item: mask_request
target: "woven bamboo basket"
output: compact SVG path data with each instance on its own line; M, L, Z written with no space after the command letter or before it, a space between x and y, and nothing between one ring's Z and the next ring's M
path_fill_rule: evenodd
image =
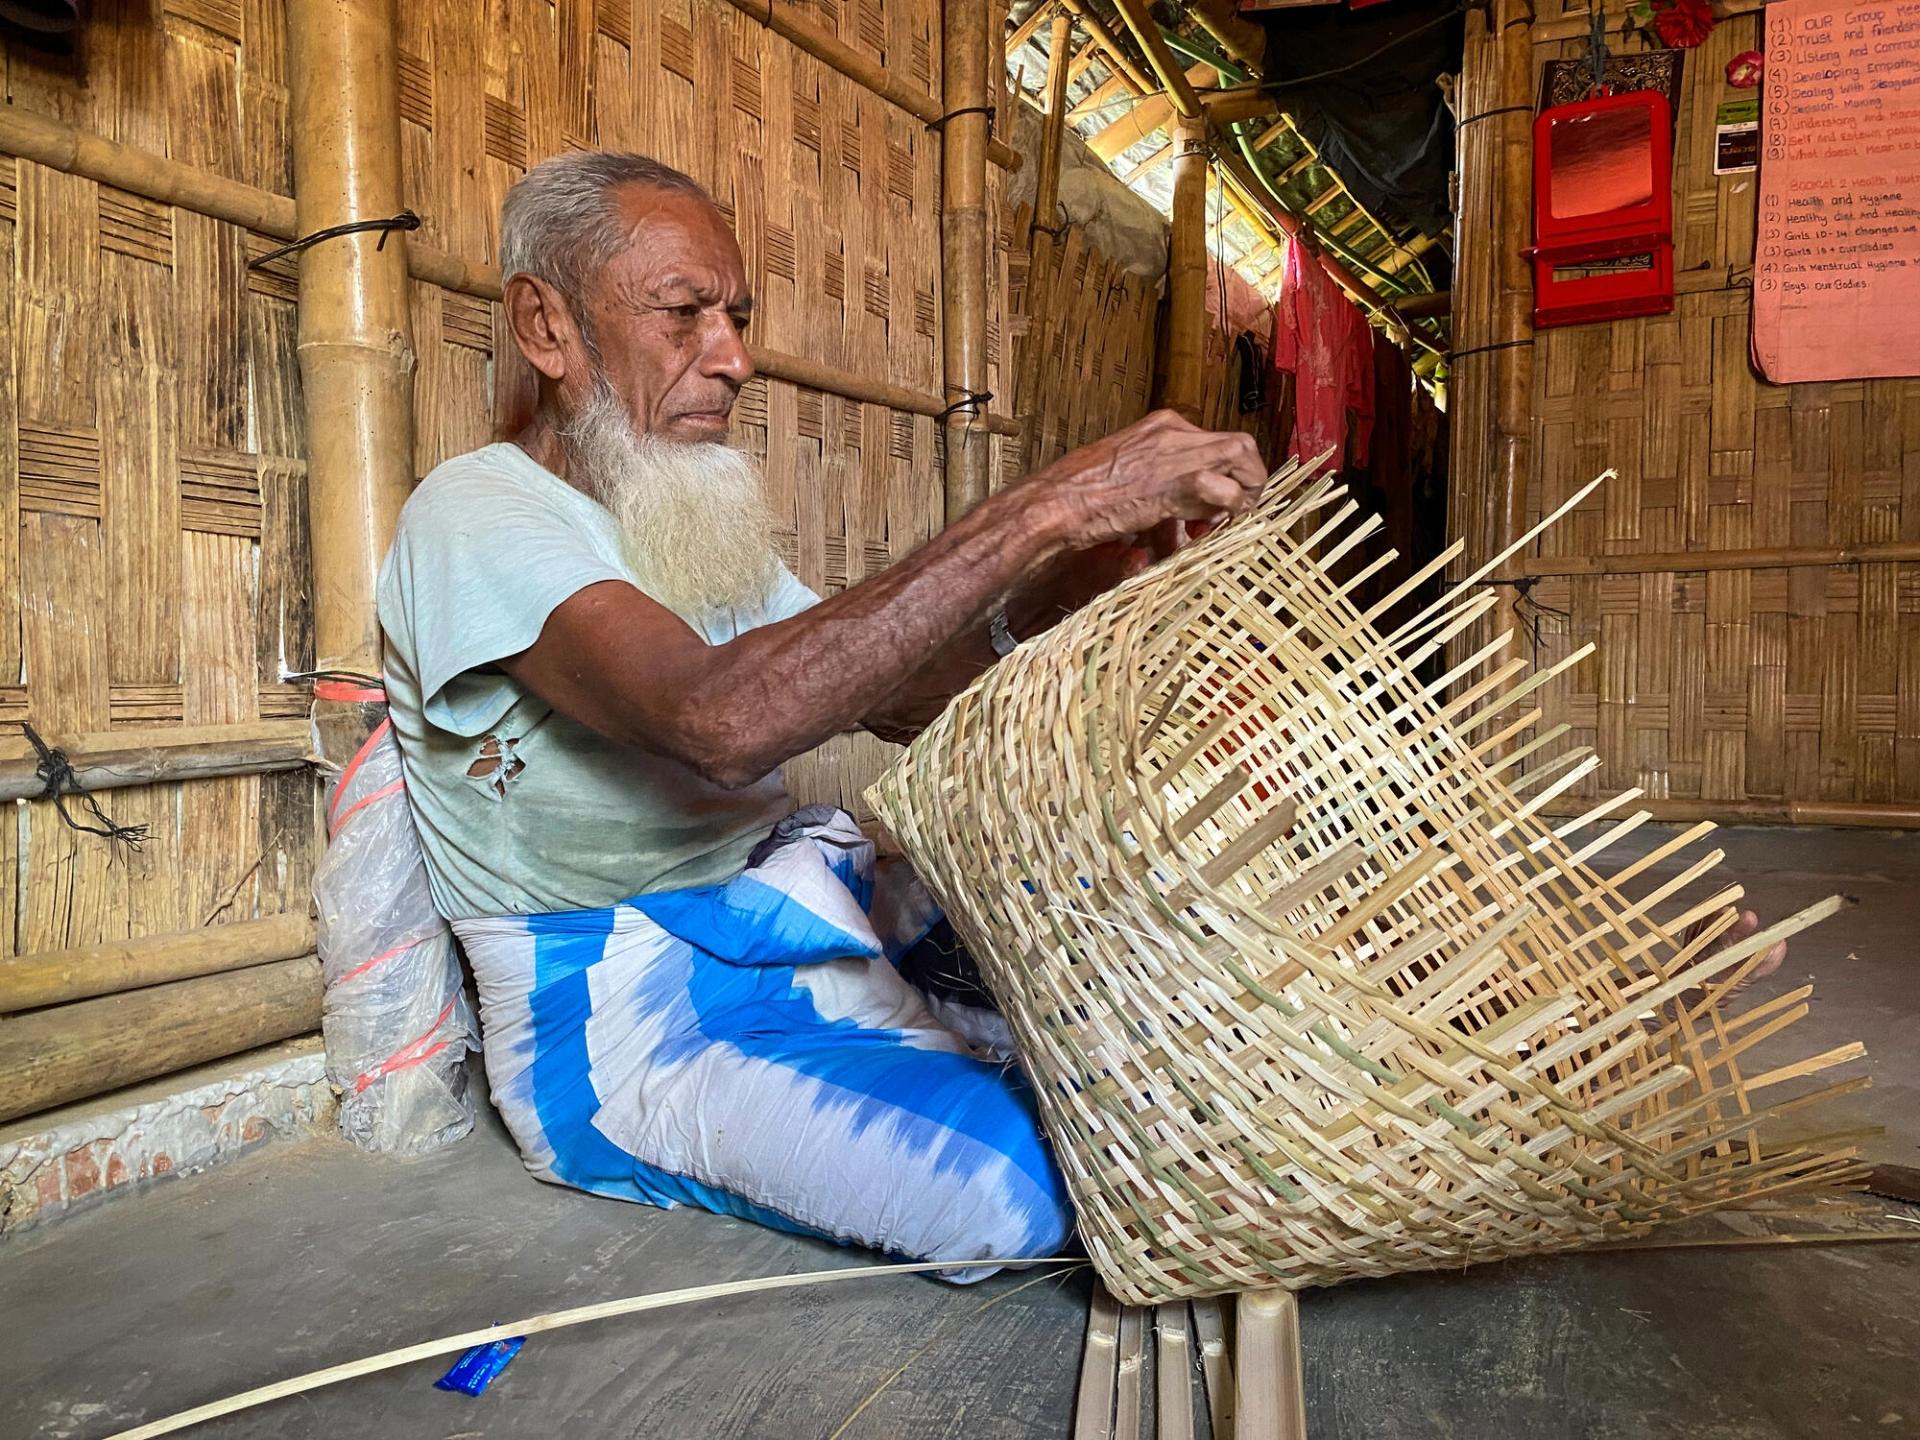
M1389 632L1382 626L1452 552L1364 613L1352 599L1367 572L1336 582L1331 569L1376 526L1311 464L1277 474L1261 506L1020 649L954 702L868 794L947 912L1008 1016L1095 1262L1112 1292L1131 1303L1275 1286L1292 1288L1578 1246L1753 1196L1857 1179L1852 1150L1821 1139L1770 1148L1755 1130L1761 1117L1865 1080L1777 1099L1797 1081L1859 1056L1857 1044L1749 1075L1741 1057L1806 1013L1804 989L1728 1014L1724 1001L1776 941L1834 913L1837 897L1731 944L1739 887L1705 883L1722 853L1688 854L1713 828L1700 824L1609 877L1586 862L1647 818L1612 801L1554 830L1537 815L1597 761L1577 750L1521 775L1521 761L1558 732L1517 743L1539 714L1518 702L1550 676L1499 658L1504 636L1429 684L1414 675L1502 599L1476 576ZM1679 855L1673 879L1634 882Z

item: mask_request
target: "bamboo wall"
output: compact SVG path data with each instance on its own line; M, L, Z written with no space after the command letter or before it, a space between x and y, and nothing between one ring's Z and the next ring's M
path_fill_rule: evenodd
M217 220L0 154L0 312L8 316L6 362L0 365L0 759L29 755L19 721L76 752L189 739L304 733L308 696L279 676L311 665L311 620L293 270L284 263L249 271L246 262L277 243ZM12 806L0 830L0 957L305 908L317 837L310 775L295 771L110 790L101 798L114 820L150 828L138 854L64 828L48 801ZM4 53L10 110L48 116L283 195L290 189L283 23L268 0L171 0L146 12L139 4L99 6L73 60L51 60L14 46Z
M1796 548L1920 539L1920 379L1773 386L1748 368L1755 175L1712 175L1714 108L1735 93L1722 80L1728 58L1761 45L1759 14L1726 18L1686 60L1673 164L1677 305L1671 316L1542 332L1532 346L1528 523L1609 465L1621 474L1547 536L1524 571L1539 576L1528 602L1516 602L1524 650L1537 626L1539 659L1550 662L1591 641L1598 653L1544 690L1545 723L1568 722L1573 730L1534 764L1571 745L1592 744L1605 762L1584 793L1643 786L1651 798L1724 817L1785 818L1789 802L1920 802L1920 568L1892 563L1784 565ZM1454 513L1477 553L1491 545L1487 518L1498 511L1492 351L1456 363ZM1496 341L1493 248L1527 240L1525 230L1486 228L1499 200L1488 181L1486 143L1469 129L1463 141L1459 349ZM1550 2L1539 9L1532 61L1584 53L1585 13ZM1477 74L1471 45L1461 113L1471 115L1493 102L1484 47ZM1667 552L1755 551L1741 568L1689 569ZM1591 556L1629 573L1569 576Z
M1150 407L1161 282L1134 273L1090 245L1082 228L1069 225L1059 246L1049 253L1054 319L1038 342L1046 345L1031 406L1023 405L1023 418L1037 436L1033 464L1041 466L1142 416ZM1012 245L1009 302L1016 368L1036 337L1029 333L1025 308L1035 282L1025 247ZM1031 221L1031 207L1022 203L1011 213L1012 236L1026 237Z

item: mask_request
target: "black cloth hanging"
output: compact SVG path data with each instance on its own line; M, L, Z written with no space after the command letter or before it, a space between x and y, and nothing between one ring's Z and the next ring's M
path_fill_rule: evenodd
M1435 236L1450 222L1446 182L1454 160L1454 119L1443 101L1437 78L1460 69L1464 34L1463 9L1458 0L1389 0L1357 10L1323 4L1257 14L1267 33L1264 67L1267 82L1281 106L1294 116L1299 129L1362 204L1382 222Z

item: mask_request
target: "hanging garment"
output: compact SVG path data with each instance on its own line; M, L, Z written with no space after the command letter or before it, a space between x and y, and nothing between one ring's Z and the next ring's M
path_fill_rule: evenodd
M1288 454L1309 459L1332 449L1336 469L1348 463L1349 415L1359 417L1353 462L1363 462L1373 413L1372 332L1365 318L1296 238L1289 238L1282 287L1275 309L1273 367L1294 375L1294 428Z

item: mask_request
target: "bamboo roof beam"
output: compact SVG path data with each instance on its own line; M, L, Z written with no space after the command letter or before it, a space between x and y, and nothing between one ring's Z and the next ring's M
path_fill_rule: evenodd
M1088 40L1072 56L1066 74L1066 82L1070 86L1082 76L1099 54L1099 47L1096 42Z
M1150 67L1177 114L1184 119L1202 119L1204 111L1188 72L1180 66L1159 27L1152 17L1146 0L1114 0L1122 19L1147 57Z
M1121 98L1142 93L1133 87L1127 77L1116 71L1072 107L1066 116L1071 124L1103 110Z
M1054 8L1055 0L1037 0L1028 14L1007 37L1005 43L1005 53L1009 59L1028 44L1048 17L1049 12Z
M1172 158L1173 150L1172 142L1168 141L1160 146L1153 152L1128 170L1126 174L1120 177L1123 184L1130 186L1138 179Z
M1223 126L1277 114L1277 106L1272 97L1260 91L1235 89L1202 94L1201 99L1214 125Z
M1306 217L1311 218L1326 208L1334 201L1345 195L1345 188L1337 182L1307 203L1301 213Z
M1113 159L1168 125L1176 116L1184 113L1163 91L1156 89L1142 98L1126 112L1088 140L1089 148L1105 162L1111 163ZM1187 72L1179 72L1189 95L1194 95L1193 84L1202 82L1215 73L1209 65L1197 64ZM1194 103L1196 116L1204 113L1196 99Z
M1147 93L1156 88L1152 80L1132 58L1110 27L1081 0L1060 0L1065 8L1078 18L1089 35L1101 49L1115 70L1116 75L1132 85L1137 93Z
M1225 54L1249 70L1258 71L1262 66L1267 33L1259 24L1245 20L1238 15L1231 0L1189 0L1186 11L1212 39Z

